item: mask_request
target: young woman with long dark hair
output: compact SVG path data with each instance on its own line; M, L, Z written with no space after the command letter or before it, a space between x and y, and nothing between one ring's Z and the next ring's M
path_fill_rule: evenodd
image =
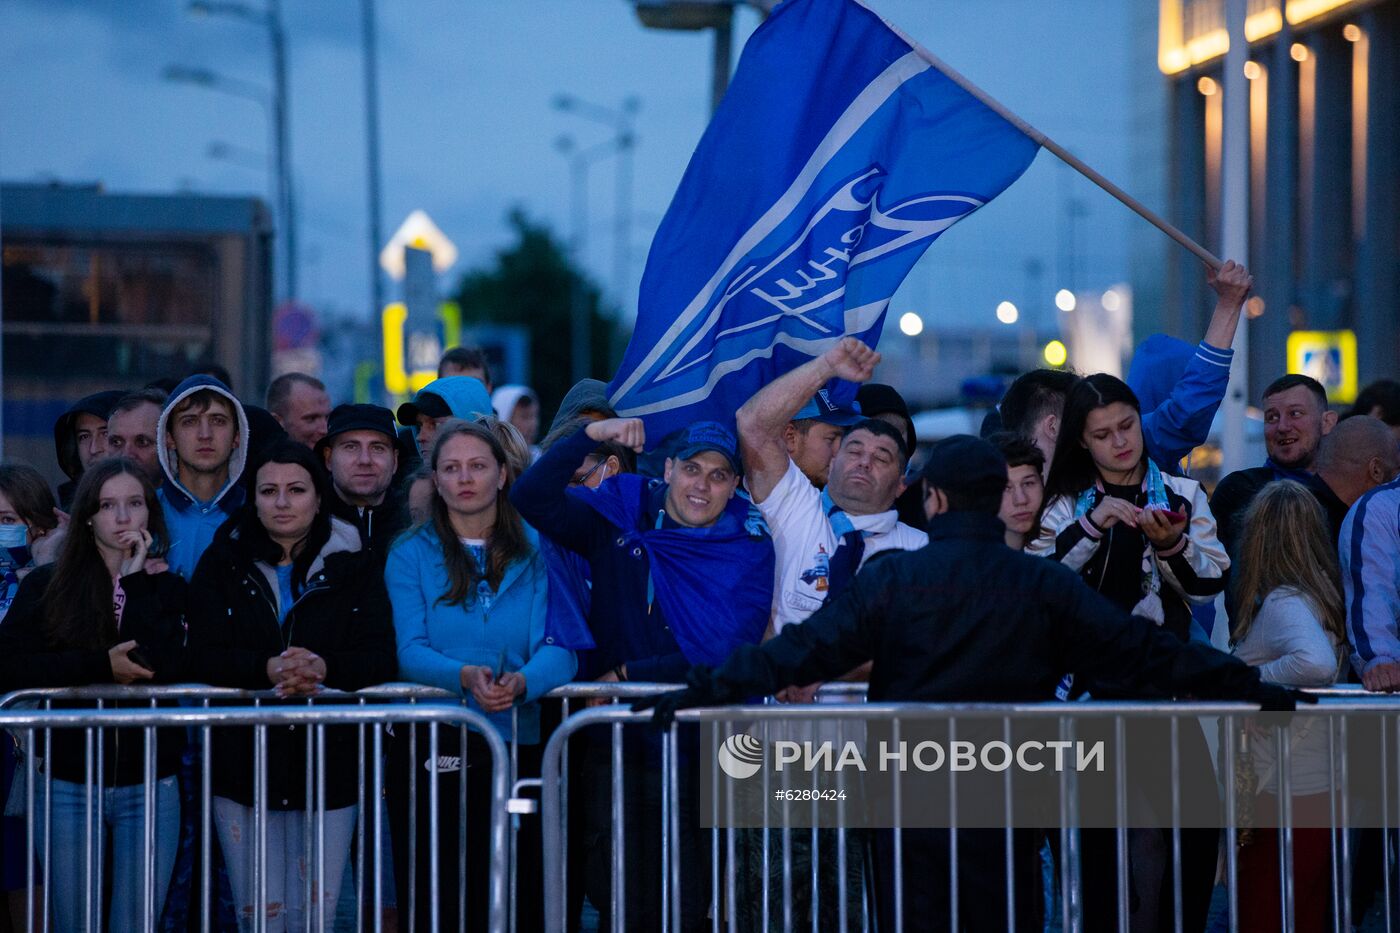
M165 540L165 526L153 485L134 463L119 458L96 461L84 473L74 494L70 525L55 563L34 569L25 578L0 630L4 689L181 680L186 586L156 554ZM97 823L87 787L88 751L83 729L55 729L48 748L35 749L52 781L37 780L35 812L43 814L45 786L51 784L50 815L53 847L39 833L39 849L49 848L53 919L58 930L82 927L88 885L95 884L104 850L110 845L112 891L107 930L142 930L145 889L152 889L157 916L164 903L176 852L180 822L177 772L184 739L180 730L161 729L156 736L154 874L148 878L144 869L145 774L146 740L142 729L103 730L93 748L101 747L102 824ZM97 841L89 864L86 847L73 841L86 838L88 813L94 813L91 829Z
M1040 539L1030 546L1033 552L1047 554L1079 573L1086 583L1128 611L1148 617L1186 641L1190 631L1190 603L1209 603L1222 589L1229 560L1219 542L1205 492L1197 481L1164 473L1147 456L1142 434L1139 402L1127 384L1109 374L1095 374L1080 380L1069 392L1046 490L1047 505Z
M1049 476L1041 536L1028 548L1074 569L1085 583L1125 610L1156 622L1184 642L1190 640L1191 604L1211 602L1224 586L1224 571L1230 567L1203 489L1197 481L1164 473L1146 456L1139 401L1131 389L1115 376L1099 373L1080 379L1068 392ZM1172 839L1170 832L1142 829L1129 831L1134 925L1169 923L1173 917ZM1081 838L1084 861L1086 927L1112 926L1116 916L1116 886L1117 841L1112 831L1086 830ZM1181 887L1185 929L1198 929L1205 923L1213 882L1218 832L1213 829L1182 830ZM1169 722L1133 721L1127 747L1133 773L1171 773ZM1180 723L1178 778L1211 774L1209 751L1200 727L1188 721ZM1173 805L1144 782L1128 782L1129 808L1163 821L1144 825L1169 826ZM1124 695L1113 682L1084 683L1067 676L1056 693L1062 700L1087 692L1100 698ZM1214 780L1192 782L1191 803L1207 822L1214 816Z
M1345 606L1337 555L1323 508L1311 491L1295 481L1283 480L1265 485L1245 513L1235 588L1236 605L1232 635L1234 655L1259 668L1262 679L1292 687L1322 687L1339 681L1348 651ZM1328 795L1338 778L1331 770L1328 728L1318 719L1302 719L1284 733L1290 747L1291 804L1297 828L1293 830L1294 929L1304 931L1325 929L1330 895L1330 830L1315 827L1328 825L1333 804ZM1240 853L1238 877L1242 929L1250 930L1281 929L1278 831L1258 826ZM1278 756L1274 729L1267 728L1249 737L1259 796L1244 803L1260 813L1275 813L1278 805Z
M573 652L546 643L547 573L534 530L524 523L506 495L511 483L510 459L498 436L486 424L453 420L440 425L430 457L435 492L429 520L406 534L391 550L385 574L394 611L401 677L458 693L489 718L505 740L515 740L521 774L538 774L540 713L536 699L571 679L577 667ZM419 726L412 750L407 729L396 734L389 772L390 810L400 917L415 903L416 927L428 928L430 841L436 833L439 875L438 902L442 925L455 927L464 906L468 929L484 929L487 915L487 862L490 803L489 752L483 739L471 732L462 748L458 729L438 729L439 809L436 826L429 822L430 729ZM541 854L538 825L526 822L517 834L518 930L542 928ZM479 855L467 865L465 906L457 897L460 855L458 827L466 821L467 852ZM417 821L415 872L409 873L409 820ZM417 813L409 810L409 774L417 783ZM461 781L468 773L466 813L458 813Z
M321 686L350 691L394 679L392 620L387 595L373 555L363 549L356 527L331 515L329 481L316 455L303 445L283 439L270 446L254 474L253 499L225 524L200 560L191 583L189 665L193 677L211 684L249 689L272 689L287 699L315 695ZM304 872L312 871L313 853L304 851L308 757L306 737L299 726L268 729L266 754L267 860L264 865L268 930L300 929L315 918L318 907L333 921L355 827L358 792L358 731L351 726L325 729L325 794L310 804L325 810L325 886L314 904L304 903ZM256 917L253 731L247 727L218 731L213 738L214 820L228 872L240 928L253 929Z

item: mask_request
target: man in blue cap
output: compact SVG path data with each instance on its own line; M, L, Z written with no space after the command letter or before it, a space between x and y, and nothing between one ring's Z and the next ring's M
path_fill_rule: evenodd
M557 545L581 555L590 564L591 593L582 640L562 645L579 651L579 680L680 682L692 664L717 664L742 644L758 644L768 623L773 581L773 548L765 526L746 498L737 494L741 466L733 432L716 422L691 424L665 464L663 481L629 473L607 478L594 490L571 482L586 457L607 441L640 451L647 440L642 420L613 418L594 422L555 443L515 483L510 497L523 518ZM660 744L653 739L625 746L626 774L635 794L629 796L624 853L629 919L660 916ZM584 891L602 916L601 929L609 926L610 859L606 855L612 831L610 748L583 734L579 756L582 831L570 836L590 856L580 862ZM700 835L694 793L682 799L682 930L704 923L708 902L702 882L708 838ZM693 755L694 735L686 735L681 746L682 757ZM694 772L682 764L683 776Z
M826 389L822 387L791 417L782 429L782 440L789 457L816 488L823 488L828 482L830 466L839 449L846 429L863 420L863 414L851 405L838 403Z

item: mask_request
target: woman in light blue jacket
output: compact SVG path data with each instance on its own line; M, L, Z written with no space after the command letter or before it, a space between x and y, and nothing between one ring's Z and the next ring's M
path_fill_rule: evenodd
M489 428L474 422L450 421L439 426L430 458L435 492L430 519L406 533L390 550L385 576L393 608L401 678L461 693L471 707L484 712L507 741L516 741L521 775L538 773L540 729L537 698L572 678L577 668L574 653L546 641L547 576L534 531L521 520L506 495L510 481L506 453ZM427 727L421 727L411 756L408 730L400 729L393 745L388 786L400 914L416 896L418 926L428 929L429 847L436 828L439 873L438 904L443 924L457 924L458 827L466 816L468 864L466 912L468 929L484 928L486 921L490 799L489 752L482 737L470 732L464 749L457 729L438 728L439 809L436 827L428 821L430 746ZM518 876L524 886L542 878L539 833L519 832ZM542 891L519 891L519 930L541 928ZM476 764L467 785L467 814L457 814L462 771ZM409 873L408 819L417 821L415 872ZM409 774L417 780L417 813L409 813Z

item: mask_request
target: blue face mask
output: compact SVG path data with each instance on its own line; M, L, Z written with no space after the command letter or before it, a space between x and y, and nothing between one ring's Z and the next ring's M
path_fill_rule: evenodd
M11 524L0 524L0 548L24 548L27 544L27 526L21 522Z

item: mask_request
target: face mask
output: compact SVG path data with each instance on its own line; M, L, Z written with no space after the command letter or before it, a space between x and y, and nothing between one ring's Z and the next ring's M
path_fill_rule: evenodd
M0 548L23 548L28 544L27 537L28 530L26 525L22 523L15 523L11 524L0 524Z

